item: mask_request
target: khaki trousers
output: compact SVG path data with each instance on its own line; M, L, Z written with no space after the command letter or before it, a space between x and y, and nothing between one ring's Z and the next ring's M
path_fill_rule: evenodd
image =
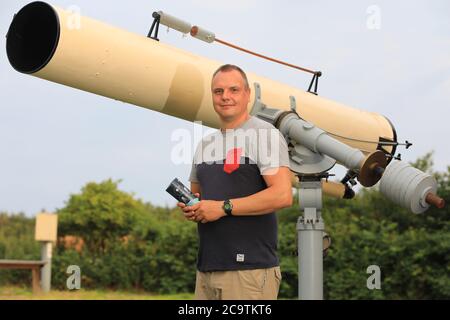
M281 275L280 266L271 268L247 270L226 271L206 272L201 272L197 271L195 294L195 299L200 300L276 300L278 295L279 288L281 281Z

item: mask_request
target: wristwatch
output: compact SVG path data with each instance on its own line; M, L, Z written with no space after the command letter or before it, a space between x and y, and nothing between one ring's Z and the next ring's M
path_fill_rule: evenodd
M222 207L227 216L232 216L232 213L233 205L230 200L225 200Z

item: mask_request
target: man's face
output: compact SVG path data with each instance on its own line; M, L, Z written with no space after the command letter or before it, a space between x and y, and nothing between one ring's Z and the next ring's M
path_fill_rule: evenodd
M247 106L250 100L250 89L245 87L245 83L244 80L239 72L235 70L223 72L217 73L212 80L212 93L214 109L222 119L230 121L238 118L247 112Z

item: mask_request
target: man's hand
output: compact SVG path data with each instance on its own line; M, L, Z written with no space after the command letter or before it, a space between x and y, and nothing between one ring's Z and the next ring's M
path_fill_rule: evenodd
M181 208L186 218L191 221L205 223L214 221L226 215L222 208L223 201L205 200L201 200L201 201L192 206L187 206L183 203L180 202L176 205ZM200 198L200 194L198 193L193 194L198 198Z
M189 208L183 202L179 202L178 201L177 206L180 207L183 212L183 213L187 220L195 221L194 218L194 212L191 210L189 211L185 208ZM195 197L199 199L200 199L200 194L198 193L194 193Z

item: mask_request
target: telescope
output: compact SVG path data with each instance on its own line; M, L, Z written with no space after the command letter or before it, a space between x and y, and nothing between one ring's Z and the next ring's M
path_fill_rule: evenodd
M359 110L317 95L317 84L321 73L273 59L268 59L313 74L309 89L305 91L252 73L246 74L252 87L249 108L251 114L271 123L281 131L289 146L290 164L294 182L299 184L300 206L304 213L297 223L299 242L299 295L301 299L322 299L322 239L325 227L321 215L323 190L341 198L352 198L354 193L351 187L357 180L365 187L371 187L380 181L380 191L388 198L415 213L423 213L432 205L442 208L445 202L437 194L437 183L432 177L395 158L396 148L403 144L397 141L397 134L391 121L377 113ZM251 52L221 40L212 32L159 11L153 13L154 21L147 36L135 34L84 16L79 17L79 28L70 23L71 13L63 9L37 0L20 9L14 17L8 31L6 45L7 56L12 67L19 72L138 106L189 121L200 121L207 126L219 129L220 121L213 108L210 87L213 72L223 63L205 58L163 43L158 38L158 29L160 24L209 43L218 43ZM346 176L339 182L328 182L328 172L336 163L348 168ZM412 145L406 141L406 147Z

